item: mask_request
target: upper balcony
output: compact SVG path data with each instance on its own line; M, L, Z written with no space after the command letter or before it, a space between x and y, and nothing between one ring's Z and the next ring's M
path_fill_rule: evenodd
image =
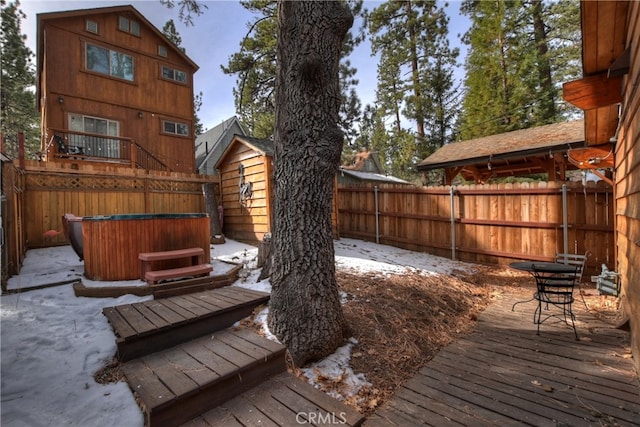
M131 138L50 128L47 133L47 143L43 155L48 161L64 161L68 160L117 164L134 168L149 170L170 171L168 166L144 148L137 144Z

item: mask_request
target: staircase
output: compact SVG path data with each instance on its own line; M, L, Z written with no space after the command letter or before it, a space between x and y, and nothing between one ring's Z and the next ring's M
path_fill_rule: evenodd
M123 372L145 416L145 426L288 426L300 424L330 424L359 425L365 420L359 413L321 392L286 371L286 351L285 347L258 334L249 328L231 326L236 322L248 316L255 308L268 300L269 294L236 287L224 287L211 290L138 303L105 308L103 312L113 327Z

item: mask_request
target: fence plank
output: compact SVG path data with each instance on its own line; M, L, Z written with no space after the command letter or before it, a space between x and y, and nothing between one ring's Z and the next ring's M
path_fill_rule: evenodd
M455 187L455 222L457 258L469 262L505 264L517 259L534 260L552 260L556 252L563 252L562 205L562 185L566 184L568 189L569 251L577 253L591 252L587 266L595 272L603 262L613 268L613 207L608 201L612 200L612 189L604 184L590 184L583 188L581 183L554 183L541 182L477 186L469 185ZM451 257L450 199L448 187L426 188L405 186L379 185L380 242L408 249L425 251L441 256ZM376 241L374 194L373 187L339 186L340 236Z

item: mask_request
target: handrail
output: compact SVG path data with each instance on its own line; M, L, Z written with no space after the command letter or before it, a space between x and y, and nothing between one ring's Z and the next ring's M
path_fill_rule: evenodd
M170 171L169 167L150 152L136 143L133 138L67 130L69 129L48 128L47 138L46 155L52 154L52 158L72 158L76 160L113 162L130 164L132 168L138 168L150 170Z

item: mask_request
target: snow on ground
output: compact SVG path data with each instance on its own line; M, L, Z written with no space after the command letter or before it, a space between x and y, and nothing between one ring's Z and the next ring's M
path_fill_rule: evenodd
M9 290L21 289L25 292L1 295L0 303L1 389L0 424L4 427L30 427L72 425L87 426L142 427L143 417L126 382L104 385L94 382L93 374L113 359L116 351L115 337L102 311L104 307L137 302L152 298L127 295L117 298L95 298L75 297L71 284L25 291L29 287L81 279L86 286L120 286L144 285L140 280L121 282L96 282L82 278L83 264L70 246L28 250L20 275L10 278L8 285ZM351 239L335 240L336 264L339 269L386 274L410 271L425 274L449 273L453 270L466 268L464 264L433 256ZM270 292L269 279L258 283L259 270L255 269L258 248L226 239L226 244L212 246L211 252L215 275L233 267L229 262L244 265L243 274L247 278L238 280L234 285ZM367 381L361 374L355 375L349 366L351 347L355 344L353 338L331 356L302 370L313 385L316 377L333 378L340 376L349 387L348 394L355 394ZM267 308L255 318L267 335L274 339L266 325Z

